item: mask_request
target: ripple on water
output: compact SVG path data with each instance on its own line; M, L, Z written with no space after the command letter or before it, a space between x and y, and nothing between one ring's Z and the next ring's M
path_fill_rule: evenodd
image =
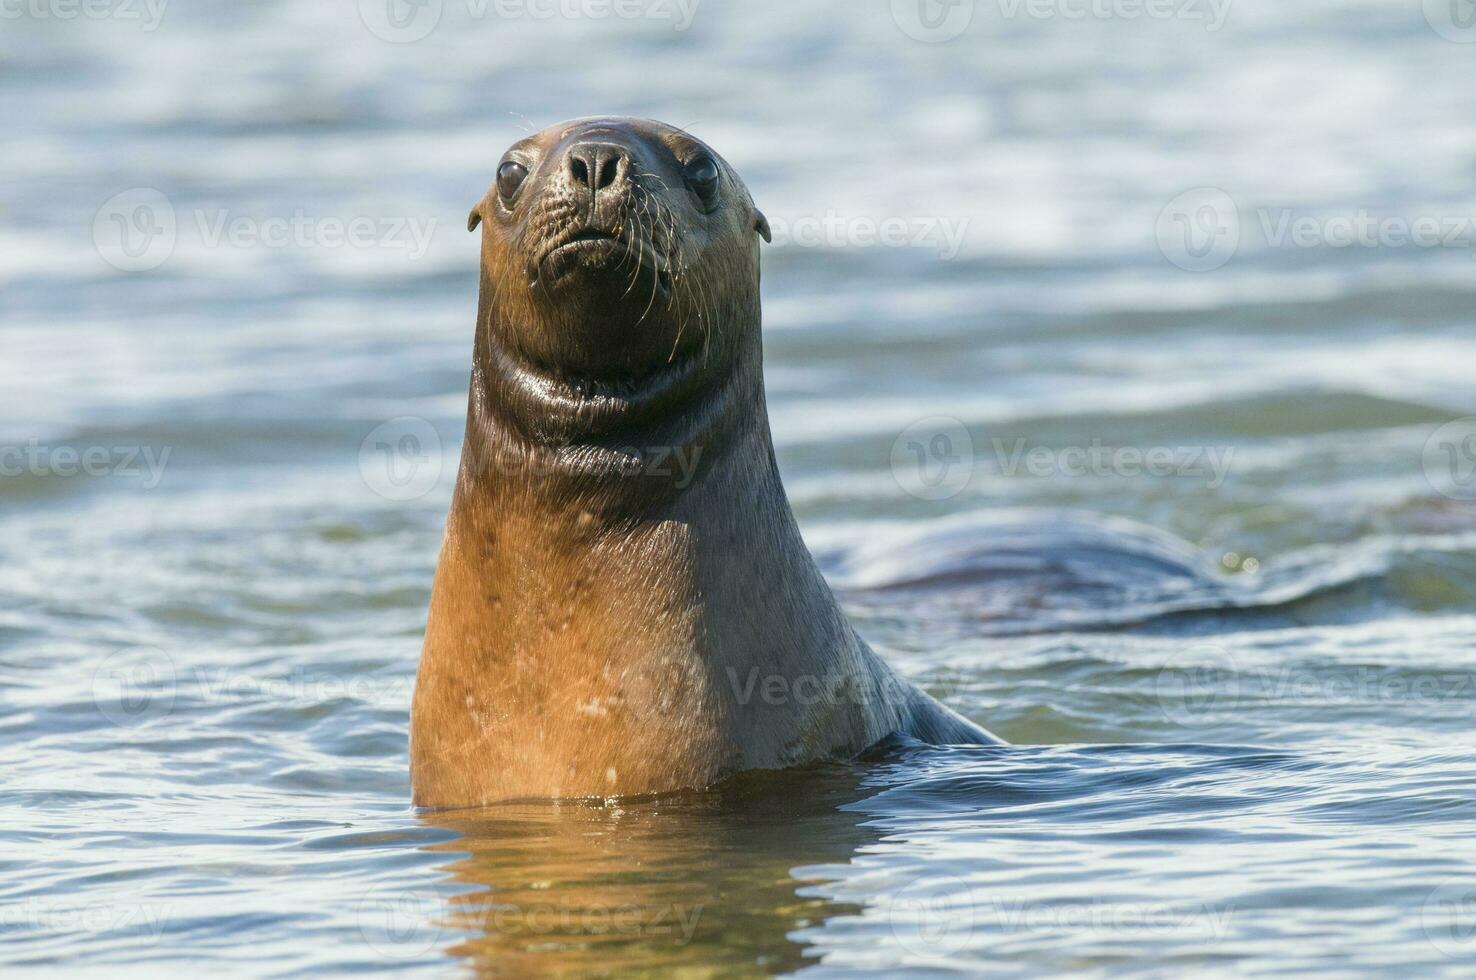
M1294 247L1264 241L1263 206L1309 215L1470 213L1469 86L1428 82L1469 76L1469 50L1429 30L1415 4L1238 4L1218 31L1187 20L976 17L951 44L914 44L883 4L704 3L690 32L644 20L477 17L457 3L419 44L387 44L365 29L366 4L171 4L157 32L119 19L12 17L0 35L0 114L6 130L0 447L171 451L163 470L66 477L48 466L0 478L0 971L264 975L681 973L1467 976L1471 969L1473 665L1476 506L1443 493L1424 453L1437 426L1473 412L1470 249ZM895 745L869 759L652 799L417 814L408 807L407 713L421 633L462 435L477 283L464 217L503 149L529 126L604 108L665 117L711 139L740 170L769 218L921 216L969 222L959 250L778 244L764 249L766 383L779 461L801 525L859 628L903 673L1018 744L1002 751ZM200 239L200 217L262 219L394 214L435 220L427 250L211 247ZM100 204L127 187L159 187L177 211L175 254L153 272L123 275L85 241ZM1243 211L1241 248L1220 270L1192 276L1166 261L1153 224L1188 184L1220 186ZM1233 465L1209 477L1008 471L1016 441L1051 452L1093 446L1214 450ZM939 414L959 419L974 442L969 483L946 501L911 497L892 465L899 432ZM408 502L375 494L361 466L366 435L403 415L424 419L442 443L434 487ZM582 72L549 71L578 49Z

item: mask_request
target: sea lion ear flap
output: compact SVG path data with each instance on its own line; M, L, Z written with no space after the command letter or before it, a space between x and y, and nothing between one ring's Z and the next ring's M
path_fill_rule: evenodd
M468 232L474 232L482 221L482 213L481 215L482 202L479 202L471 211L469 215L467 227Z
M762 212L755 209L755 229L766 242L772 244L772 232L768 220Z

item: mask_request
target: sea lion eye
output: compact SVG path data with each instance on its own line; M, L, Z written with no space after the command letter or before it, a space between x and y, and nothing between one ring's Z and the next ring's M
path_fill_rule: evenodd
M716 196L719 185L719 170L714 158L703 153L686 164L685 171L686 180L698 197L705 203L711 203Z
M500 166L497 175L497 185L499 194L505 203L511 201L522 185L528 174L527 168L516 161L507 161Z

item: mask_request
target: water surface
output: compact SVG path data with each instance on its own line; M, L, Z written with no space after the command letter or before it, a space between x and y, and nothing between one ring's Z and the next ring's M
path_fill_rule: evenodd
M1466 84L1473 50L1434 31L1417 3L1237 3L1218 32L1191 21L1005 18L991 2L955 41L923 44L899 29L886 4L703 3L685 32L659 20L506 19L449 1L428 37L399 45L374 36L352 4L217 3L169 6L155 31L126 19L12 18L0 29L0 340L0 444L10 452L0 490L0 970L270 976L525 974L531 972L1146 974L1468 975L1476 964L1475 519L1461 419L1475 414L1472 249L1272 241L1262 217L1470 220L1475 143ZM419 814L408 808L406 718L435 558L459 449L475 297L476 245L463 228L503 149L533 125L603 111L653 115L693 129L733 161L784 238L764 254L766 373L779 461L804 532L859 628L907 676L1017 745L1005 750L891 744L866 759L656 799ZM145 188L174 213L171 247L127 256L113 216L135 217ZM1206 188L1227 194L1243 219L1233 256L1200 218ZM1075 464L1085 452L1168 450L1169 472ZM362 218L381 233L360 246L332 244L330 222ZM895 248L865 243L865 225L894 218L916 234ZM308 237L261 242L267 223L302 217ZM807 245L792 232L829 219L841 232Z

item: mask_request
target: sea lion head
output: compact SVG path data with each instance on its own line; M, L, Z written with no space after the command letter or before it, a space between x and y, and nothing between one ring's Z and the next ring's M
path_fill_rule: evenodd
M681 129L653 121L622 118L588 118L556 125L514 143L499 161L491 188L470 214L469 229L482 231L482 297L475 365L496 419L537 448L556 451L578 444L614 444L637 436L679 444L688 438L668 424L693 414L698 396L714 394L743 351L757 348L759 321L759 238L769 238L769 227L734 170L709 146Z

